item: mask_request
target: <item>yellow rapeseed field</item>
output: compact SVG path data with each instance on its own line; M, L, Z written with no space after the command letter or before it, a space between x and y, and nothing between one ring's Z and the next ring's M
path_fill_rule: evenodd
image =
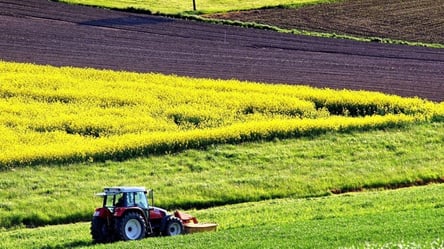
M188 78L150 73L146 74L66 67L62 68L0 61L0 150L0 168L49 163L65 163L96 160L121 159L202 147L217 143L232 143L265 139L294 137L331 131L370 129L443 118L444 114L443 105L415 98L405 98L373 92L323 89L317 89L304 86L270 85L247 82Z

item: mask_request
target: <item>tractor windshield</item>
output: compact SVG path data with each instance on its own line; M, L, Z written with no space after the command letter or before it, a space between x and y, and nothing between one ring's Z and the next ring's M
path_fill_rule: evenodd
M135 201L136 205L137 205L142 208L146 209L148 208L148 204L146 196L144 192L137 192L135 196Z
M130 207L137 206L144 209L148 209L149 207L145 192L125 192L121 193L110 193L102 195L104 198L104 206L110 209L112 209L115 207Z

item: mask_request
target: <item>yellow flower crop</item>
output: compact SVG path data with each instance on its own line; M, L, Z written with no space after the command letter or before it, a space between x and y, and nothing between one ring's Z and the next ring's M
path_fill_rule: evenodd
M444 115L443 105L415 98L404 98L375 92L322 89L317 89L304 86L272 85L244 82L234 80L228 81L169 76L158 74L145 74L65 67L60 68L0 61L0 150L0 167L11 167L44 163L60 162L64 163L93 160L121 159L206 146L217 143L231 143L264 139L295 137L329 131L358 130L400 125L421 120L442 120Z

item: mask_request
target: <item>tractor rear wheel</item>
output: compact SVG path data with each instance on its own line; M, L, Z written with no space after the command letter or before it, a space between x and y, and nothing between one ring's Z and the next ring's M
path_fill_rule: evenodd
M180 219L174 216L171 216L167 218L164 229L161 233L165 236L173 236L183 234L184 230L183 224L182 223Z
M146 224L145 220L142 215L136 212L129 212L117 221L116 226L116 227L119 232L120 238L123 240L137 240L141 239L145 237L146 229Z
M105 243L112 242L113 240L113 235L109 228L105 219L98 217L94 216L92 220L91 227L91 232L92 238L94 243Z

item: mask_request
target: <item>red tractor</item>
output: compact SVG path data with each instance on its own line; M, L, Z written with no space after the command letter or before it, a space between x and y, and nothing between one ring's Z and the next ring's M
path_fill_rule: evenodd
M91 235L95 243L105 243L120 240L136 240L141 239L147 236L170 236L179 235L185 233L184 224L191 227L199 225L195 217L176 211L173 216L165 210L157 207L150 206L147 197L147 193L151 200L152 205L154 201L153 192L152 190L147 191L144 187L109 187L104 189L104 192L96 195L103 197L103 206L95 210L91 225Z

